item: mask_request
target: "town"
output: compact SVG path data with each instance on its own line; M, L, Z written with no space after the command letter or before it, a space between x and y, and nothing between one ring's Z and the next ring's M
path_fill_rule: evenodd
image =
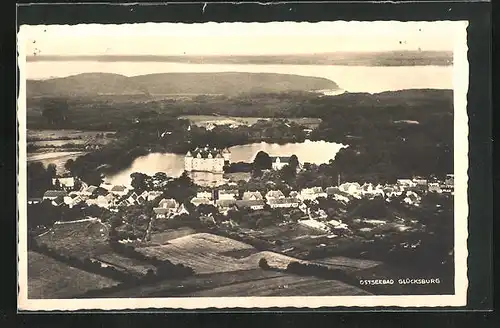
M256 251L245 254L254 266L286 270L295 263L310 263L322 266L339 257L351 265L356 262L369 260L379 264L389 262L388 257L398 258L397 252L384 254L377 245L385 243L397 233L401 242L390 241L391 248L398 247L404 253L418 248L434 223L419 219L421 215L436 215L442 205L431 197L451 201L454 190L453 174L448 174L444 180L416 177L399 179L394 183L378 184L341 181L340 174L336 186L308 186L295 190L281 178L291 169L295 177L306 171L310 164L282 156L273 156L260 152L256 158L267 159L264 169L255 171L248 181L227 181L219 187L197 186L189 176L194 172L220 172L230 164L230 151L207 146L188 152L185 157L185 171L180 177L168 177L164 171L151 176L138 172L131 174L131 185L114 185L105 181L98 185L90 185L69 173L51 176L51 187L44 192L42 198L28 198L30 247L38 252L58 256L64 255L97 264L90 271L102 274L101 270L115 270L111 277L125 281L129 274L147 277L155 276L156 280L178 278L158 274L158 265L151 266L157 256L175 266L185 266L195 274L232 271L231 267L221 267L220 261L241 261L245 253L234 258L219 254L210 255L213 247L226 247L233 252L242 252L223 244L244 243ZM161 248L189 236L196 243L207 238L219 238L206 245L207 257L213 257L219 267L213 268L204 261L198 262L193 258L183 261L193 251L191 246L179 250L183 254L171 256ZM94 224L105 227L96 232L101 242L108 243L115 253L118 246L127 247L134 255L126 255L127 259L100 253L98 245L86 232ZM112 296L115 289L132 288L125 283L107 288L87 291L81 295ZM142 263L129 263L129 257L140 258ZM72 242L76 245L61 249L66 242ZM83 233L86 237L80 240L74 236ZM432 261L424 251L423 260ZM253 254L262 254L257 259ZM439 249L432 249L437 255Z

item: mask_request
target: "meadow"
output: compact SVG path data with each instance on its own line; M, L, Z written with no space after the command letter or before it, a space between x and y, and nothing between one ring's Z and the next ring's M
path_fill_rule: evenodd
M179 119L185 119L189 120L193 124L203 127L209 124L220 125L243 125L250 126L256 123L260 120L268 120L271 118L261 117L246 117L230 116L208 115L184 115L179 117ZM288 121L296 123L307 127L311 129L316 128L323 121L319 118L301 117L303 118L287 118Z
M28 255L28 297L35 299L64 298L70 298L83 293L89 290L108 287L118 284L120 282L99 275L74 268L53 259L49 257L29 250Z
M49 230L36 238L39 243L57 251L60 254L81 259L87 258L99 261L107 265L112 266L121 271L134 276L139 277L146 274L149 269L156 271L155 267L151 264L124 256L113 251L108 242L108 226L98 220L80 220L82 221L57 223Z

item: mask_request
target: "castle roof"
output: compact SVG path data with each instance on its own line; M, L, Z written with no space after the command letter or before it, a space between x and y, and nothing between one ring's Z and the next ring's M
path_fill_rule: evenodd
M222 154L230 153L228 149L221 149L214 147L209 147L208 145L204 147L198 147L195 149L187 152L186 156L198 157L198 155L202 158L208 158L211 154L212 158L223 158Z
M280 163L287 163L289 162L291 157L283 156L270 156L270 157L272 161L272 162L276 162L277 160L278 158Z

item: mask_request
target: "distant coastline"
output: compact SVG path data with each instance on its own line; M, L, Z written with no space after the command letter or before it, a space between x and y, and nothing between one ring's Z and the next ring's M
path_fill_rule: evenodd
M263 65L277 64L290 65L334 65L357 66L450 66L453 62L453 53L444 51L424 51L417 50L411 51L363 52L343 52L297 55L238 55L234 56L228 55L221 56L219 55L197 56L191 55L168 56L160 55L74 55L68 56L46 55L31 55L26 57L27 62L56 61L85 61L108 62L152 62L175 63L206 64L240 64Z

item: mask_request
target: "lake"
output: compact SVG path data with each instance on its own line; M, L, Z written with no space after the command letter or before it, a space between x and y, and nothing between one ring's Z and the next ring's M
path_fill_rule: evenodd
M328 65L270 65L240 64L197 64L166 62L136 62L60 61L55 62L47 61L39 62L26 62L26 73L28 79L45 79L53 77L63 77L82 73L99 72L120 74L130 76L158 73L177 72L247 72L252 73L263 72L321 77L329 79L337 83L340 88L349 92L367 92L372 93L410 89L430 88L441 89L453 89L453 66L350 66Z
M264 142L230 147L231 157L231 162L252 162L258 152L263 151L267 153L271 156L290 156L295 154L301 163L307 162L315 164L320 164L327 163L335 157L339 150L345 146L341 144L331 142L306 140L305 142L299 143L289 143L284 145L265 143ZM152 175L158 172L164 172L169 176L180 176L184 170L184 156L170 153L152 153L147 155L139 157L126 169L116 174L106 177L106 181L112 184L122 184L126 185L130 184L130 175L135 172L141 172L145 174ZM191 176L197 184L211 186L223 184L225 180L222 174L216 174L201 172L197 172Z

